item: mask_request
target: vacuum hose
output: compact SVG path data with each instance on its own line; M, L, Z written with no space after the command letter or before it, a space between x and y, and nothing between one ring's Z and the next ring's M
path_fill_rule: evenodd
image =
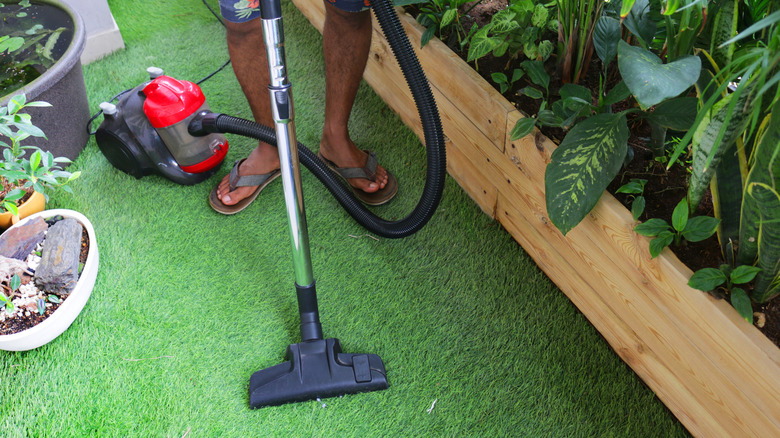
M414 210L406 217L397 221L388 221L373 214L342 184L340 179L310 150L298 141L297 147L300 162L306 167L321 181L337 200L358 223L371 232L386 238L403 238L420 230L432 217L441 200L446 173L446 159L443 133L439 116L432 93L418 60L391 4L391 0L370 0L383 32L401 69L410 89L421 119L427 151L427 164L426 181L421 198ZM222 114L209 113L199 120L197 127L190 126L190 131L229 133L250 137L276 146L276 135L273 129L251 121Z

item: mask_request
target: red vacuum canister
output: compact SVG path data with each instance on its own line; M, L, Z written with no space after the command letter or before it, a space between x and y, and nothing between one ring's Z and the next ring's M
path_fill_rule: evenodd
M203 173L217 166L223 161L228 149L227 139L221 134L211 134L201 137L192 137L188 131L188 126L193 117L200 112L210 109L198 84L183 80L179 80L163 75L154 79L143 88L143 93L146 97L143 106L143 112L183 171L193 173Z

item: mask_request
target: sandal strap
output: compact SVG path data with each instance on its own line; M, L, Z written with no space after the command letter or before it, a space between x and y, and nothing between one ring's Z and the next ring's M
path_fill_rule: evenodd
M362 167L348 167L342 168L333 166L333 169L343 177L347 179L356 178L360 178L367 179L371 181L375 181L376 170L378 163L375 152L368 150L364 150L368 156L366 164Z
M278 169L265 174L253 175L248 175L238 176L238 169L240 165L245 159L241 159L236 161L230 172L229 181L229 187L231 192L238 187L251 186L258 186L264 183L278 172Z

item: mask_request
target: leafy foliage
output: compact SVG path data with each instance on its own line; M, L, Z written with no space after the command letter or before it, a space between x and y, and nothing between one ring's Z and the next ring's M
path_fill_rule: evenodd
M704 216L689 217L687 199L682 199L673 212L671 225L662 219L654 218L636 226L634 231L643 236L654 237L649 244L650 253L653 258L657 257L663 249L673 243L679 247L683 239L692 242L698 242L706 239L715 234L719 221L715 218Z
M642 179L632 179L629 183L625 184L616 190L617 193L628 194L632 196L632 201L631 208L632 216L635 221L638 220L641 215L644 211L646 205L646 201L643 195L645 186L648 180Z
M55 158L50 152L45 152L35 146L22 146L21 142L31 137L45 137L43 131L32 123L31 115L21 112L27 107L47 107L52 106L45 102L27 102L24 94L19 94L10 99L6 106L0 108L0 147L4 148L2 152L3 157L0 161L0 177L8 184L17 187L5 194L2 203L2 209L18 215L17 203L29 188L48 196L45 192L46 188L61 188L69 193L73 191L67 184L80 176L80 172L71 173L62 169L58 163L69 163L69 159L62 157ZM10 139L11 145L2 140L3 136ZM30 157L26 158L26 150L32 150Z
M474 32L471 38L466 61L475 61L491 53L498 58L508 53L511 59L516 59L521 55L530 60L544 61L552 54L554 47L552 42L543 38L546 32L553 30L557 31L558 25L557 20L551 19L548 8L541 3L536 4L531 0L518 0L510 3L507 9L502 10L493 15L489 23Z
M742 265L732 269L729 265L723 264L718 269L712 268L704 268L697 271L689 278L688 286L707 292L712 291L725 284L726 291L730 293L732 304L741 316L747 321L752 323L753 314L750 299L744 289L734 286L736 285L750 283L762 269L752 266Z

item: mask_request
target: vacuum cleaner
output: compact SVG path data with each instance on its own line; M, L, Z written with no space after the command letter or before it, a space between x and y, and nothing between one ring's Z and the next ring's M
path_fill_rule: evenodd
M151 67L147 69L151 80L123 94L116 105L105 101L99 105L105 118L95 133L97 144L110 163L120 170L137 178L152 174L158 174L180 184L192 185L205 180L216 172L227 154L228 142L223 135L216 133L201 137L194 137L188 134L188 125L199 111L207 111L209 107L199 86L189 81L181 81L164 75L162 69Z
M148 170L157 166L156 172L175 180L190 181L185 166L171 174L172 162L154 162L160 157L166 158L170 147L172 157L184 142L204 153L195 160L213 166L224 149L208 137L229 133L255 138L278 147L293 256L295 283L300 319L301 342L287 347L287 360L277 365L254 372L249 381L249 406L255 408L389 388L384 364L378 355L343 353L339 339L325 339L319 317L315 282L312 270L307 227L300 177L299 163L303 163L328 189L356 221L373 233L390 238L406 237L422 228L432 216L441 200L446 172L444 138L437 109L427 81L390 0L372 0L373 9L410 88L422 122L427 150L427 168L426 181L420 201L408 216L398 221L386 221L369 211L316 155L296 140L293 105L286 68L280 0L260 0L261 16L270 77L269 93L274 122L274 129L247 120L212 112L206 108L190 106L191 114L180 113L175 117L160 116L156 127L150 120L148 125L135 120L144 116L139 108L140 103L128 101L117 105L117 113L124 112L124 123L116 123L116 116L102 125L103 135L96 140L109 160L139 162L124 168ZM150 84L159 78L135 89L127 99L149 99ZM128 146L123 143L137 140L139 144ZM145 161L141 152L153 159ZM181 130L187 124L188 136ZM139 130L131 136L127 130Z

